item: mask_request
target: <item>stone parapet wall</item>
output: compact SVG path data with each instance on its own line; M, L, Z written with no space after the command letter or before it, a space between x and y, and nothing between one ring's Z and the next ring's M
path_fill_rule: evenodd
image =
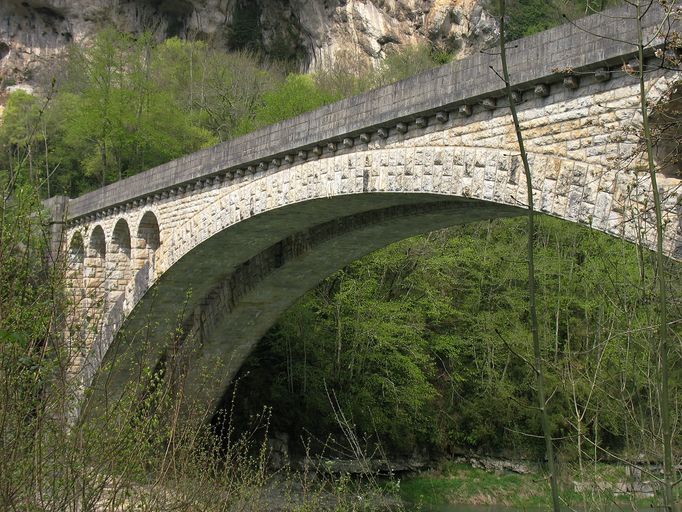
M109 208L155 197L177 186L189 184L195 186L204 180L248 171L249 166L269 165L273 159L283 159L302 150L311 150L331 143L340 145L347 137L356 138L362 133L391 128L400 122L409 122L440 112L457 112L462 108L477 108L482 102L495 101L504 96L503 83L494 70L499 68L499 57L495 51L475 55L423 73L414 77L333 104L173 161L72 200L69 206L69 219L92 215ZM638 39L633 19L626 18L633 13L625 7L579 20L579 26L568 24L520 40L510 45L508 58L512 84L519 91L532 91L539 85L562 84L568 69L572 72L576 84L593 82L605 72L619 69L634 56L635 48L630 42ZM662 41L658 26L662 13L657 5L649 10L644 20L645 36L651 36L652 49Z

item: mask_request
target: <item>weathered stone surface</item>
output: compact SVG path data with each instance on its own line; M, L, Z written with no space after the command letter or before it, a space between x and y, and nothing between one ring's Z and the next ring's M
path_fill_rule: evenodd
M417 471L423 469L428 464L425 460L414 458L390 460L378 459L371 459L365 460L332 458L328 459L307 457L298 462L297 467L302 471L321 471L334 474L351 475L395 475L400 473Z
M532 474L537 469L529 463L518 461L488 457L482 457L476 456L466 457L462 456L454 459L453 462L457 464L467 464L474 468L482 469L486 471L498 473L507 472L511 472L519 474Z
M361 59L374 66L390 51L405 45L428 43L446 50L459 50L460 56L466 56L492 42L497 34L496 23L477 0L393 0L389 2L374 0L323 1L319 0L178 0L169 1L137 0L112 3L108 0L4 0L0 5L0 75L11 76L20 81L29 79L32 71L72 42L86 40L105 24L111 24L124 32L137 33L152 29L159 40L171 36L209 38L230 48L246 47L260 50L274 57L297 61L303 70L313 70L328 66L340 59ZM245 35L233 36L236 25Z

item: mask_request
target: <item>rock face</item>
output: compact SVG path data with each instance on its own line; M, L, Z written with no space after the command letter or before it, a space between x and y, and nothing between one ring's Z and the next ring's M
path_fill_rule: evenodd
M208 39L228 48L248 48L297 63L301 70L310 71L329 65L342 54L351 55L375 65L389 52L403 45L428 43L437 48L465 55L491 43L497 35L496 23L482 6L483 0L3 0L0 4L0 75L13 81L30 81L32 70L71 42L86 39L109 23L123 31L133 33L150 30L160 39L173 36Z
M483 9L481 0L343 0L329 1L291 0L287 2L262 1L263 6L260 17L262 47L267 53L276 55L281 51L295 51L295 56L303 57L302 62L306 69L319 69L332 63L340 54L345 53L376 63L388 53L402 45L429 43L440 49L451 51L456 49L464 56L495 40L497 29L494 19Z

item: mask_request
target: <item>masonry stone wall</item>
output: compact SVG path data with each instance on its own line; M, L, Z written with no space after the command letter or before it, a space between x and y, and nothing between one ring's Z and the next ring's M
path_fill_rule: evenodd
M409 127L407 134L392 128L385 139L374 134L367 144L357 137L350 148L340 147L335 151L324 148L321 155L296 156L294 162L232 178L217 177L173 188L159 196L126 208L116 207L100 219L69 227L70 235L100 224L107 234L108 246L113 243L113 225L123 218L136 242L141 218L146 212L152 212L160 228L161 248L157 257L158 271L162 272L203 240L234 223L267 210L300 201L346 194L374 192L420 192L468 197L523 207L527 198L513 127L507 110L502 103L493 111L480 110L470 117L451 117L444 125L432 119L426 128ZM569 220L590 224L596 228L634 241L639 239L636 229L645 229L645 242L653 246L653 233L650 226L628 222L633 212L649 210L649 186L643 168L644 163L639 156L638 113L638 86L633 78L624 76L607 84L593 84L577 92L561 88L547 98L527 97L519 107L524 138L531 162L537 207L544 212ZM658 184L671 192L667 198L667 211L674 217L679 179L661 176ZM650 80L651 90L663 92L671 87L671 78L664 76ZM675 229L671 230L665 245L671 255L677 250Z

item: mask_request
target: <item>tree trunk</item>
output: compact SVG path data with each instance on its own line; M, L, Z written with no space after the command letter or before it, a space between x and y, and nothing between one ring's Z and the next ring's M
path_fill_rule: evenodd
M642 25L642 5L638 0L637 7L638 50L639 66L638 73L640 89L640 104L646 148L647 161L654 203L656 222L656 285L658 289L658 354L661 373L660 382L660 407L663 451L664 473L663 485L664 489L664 503L666 510L672 512L675 506L673 495L674 470L672 456L672 433L670 413L668 351L669 347L669 339L667 313L667 288L665 280L665 258L663 246L663 237L664 233L662 217L661 199L657 184L657 179L651 128L649 122L648 105L645 80L644 57L644 47ZM653 2L649 2L647 10Z
M534 257L535 217L533 195L532 178L516 108L512 95L506 58L505 31L505 16L506 4L505 0L499 0L501 17L500 22L500 49L504 81L525 174L526 179L528 200L527 217L527 245L529 308L534 357L534 368L536 376L536 396L540 412L550 479L553 512L560 512L560 504L552 441L546 404L543 364L538 328L536 301Z

